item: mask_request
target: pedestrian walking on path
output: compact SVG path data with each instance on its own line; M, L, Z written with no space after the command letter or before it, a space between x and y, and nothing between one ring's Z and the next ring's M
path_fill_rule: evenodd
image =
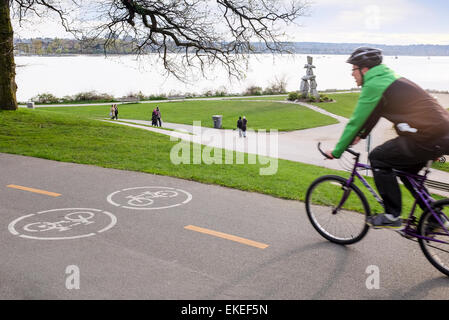
M240 116L237 122L237 127L239 131L239 137L242 137L243 133L242 128L243 124L242 117Z
M157 126L157 111L155 108L152 112L152 124L153 126Z
M156 108L157 118L157 123L160 128L161 126L161 113L158 107Z
M115 115L115 119L118 120L118 108L117 104L114 105L115 109L114 114Z
M112 104L111 107L109 115L111 119L114 119L115 117L115 104Z
M243 116L242 125L242 129L243 137L246 138L247 121L247 120L245 116Z

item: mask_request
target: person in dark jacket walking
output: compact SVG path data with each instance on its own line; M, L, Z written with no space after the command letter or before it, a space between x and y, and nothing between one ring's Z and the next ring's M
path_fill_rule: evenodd
M157 116L157 122L159 127L161 127L161 113L158 107L156 108Z
M152 124L153 126L157 126L157 111L155 108L152 112Z
M117 104L114 104L114 115L116 120L118 120L118 108Z
M402 223L400 217L402 208L401 193L396 176L391 169L396 169L416 174L426 165L427 161L432 160L449 153L449 112L440 105L437 101L418 85L405 78L399 76L382 63L382 55L380 49L361 47L354 51L347 61L352 65L352 74L357 83L362 89L355 109L343 132L341 137L333 151L325 151L329 158L339 158L349 145L358 143L360 139L365 139L382 116L394 124L398 137L388 141L372 150L369 156L376 186L384 202L385 213L369 217L367 223L373 227L384 228L401 228ZM400 178L413 195L415 192L409 181Z
M243 137L246 138L247 122L247 120L245 116L243 116L242 122L242 126L241 130L242 128Z
M243 134L242 127L243 124L242 117L240 116L237 122L237 127L239 131L239 137L242 137L242 132Z

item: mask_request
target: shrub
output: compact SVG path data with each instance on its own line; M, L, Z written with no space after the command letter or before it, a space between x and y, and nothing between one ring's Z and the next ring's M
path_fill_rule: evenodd
M262 88L257 86L249 86L244 93L245 96L251 96L258 95L262 95Z
M294 101L298 99L299 97L297 92L290 92L288 95L288 96L287 100L292 101Z
M57 97L50 93L41 93L43 94L39 94L31 99L34 102L45 104L50 103L57 103L61 101L57 98Z
M284 94L287 92L286 89L287 83L284 77L280 79L276 78L271 84L271 85L264 90L263 94L270 95L280 94Z
M75 101L113 101L115 100L113 96L105 93L98 93L95 91L90 91L88 92L82 92L75 95L74 98Z
M185 95L186 98L195 98L197 95L197 93L186 92Z
M325 95L323 94L319 94L320 100L319 98L319 102L333 102L333 99L331 99Z
M69 102L73 101L73 97L68 95L65 96L61 99L63 103L64 102Z
M167 96L164 94L160 94L158 95L151 95L145 98L145 100L167 100Z
M213 96L213 91L209 89L205 90L202 94L202 96L207 97Z
M147 100L144 98L146 98L144 94L140 91L137 93L131 92L127 94L128 95L122 97L120 100L127 101L138 101Z

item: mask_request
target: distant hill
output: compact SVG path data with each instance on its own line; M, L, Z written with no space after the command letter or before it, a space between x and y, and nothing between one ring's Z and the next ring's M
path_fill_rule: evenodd
M309 42L296 42L292 43L286 44L294 53L315 54L349 54L353 52L355 48L362 46L376 47L377 48L382 49L384 55L397 56L401 55L404 56L449 56L449 45L390 45L358 43L331 43Z
M449 45L390 45L374 44L352 43L332 43L310 42L289 42L283 44L288 50L294 53L305 54L342 54L346 55L352 53L354 49L360 46L365 46L376 47L382 49L385 55L400 56L449 56ZM33 38L35 39L14 39L15 53L19 55L24 54L50 55L71 54L104 54L104 48L101 39L82 42L71 39ZM134 46L131 39L116 39L116 43L106 49L106 53L119 54L134 54ZM268 51L262 43L251 43L252 47L258 52L263 53Z

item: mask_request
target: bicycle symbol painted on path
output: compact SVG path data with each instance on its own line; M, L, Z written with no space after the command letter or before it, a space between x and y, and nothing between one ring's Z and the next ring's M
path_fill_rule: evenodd
M148 191L146 191L143 193L135 196L131 195L126 197L126 199L130 199L127 203L132 206L135 206L140 207L152 205L154 202L153 198L154 199L159 198L168 198L175 197L179 194L175 191L158 191L154 192Z
M75 227L81 225L86 225L91 224L96 222L90 220L94 217L94 213L87 211L77 211L65 215L64 220L53 222L46 221L44 222L36 222L27 224L22 228L26 231L33 232L43 232L47 231L56 230L60 232L70 230Z
M114 192L107 197L107 201L111 204L118 207L137 210L147 210L166 209L182 205L187 203L192 199L192 195L184 190L167 187L145 186L147 187L137 187L124 189Z
M23 238L42 240L62 240L83 238L93 236L108 230L116 224L117 219L112 213L96 209L76 208L66 208L62 209L57 209L49 210L23 216L15 220L9 224L8 229L13 235L17 235Z

